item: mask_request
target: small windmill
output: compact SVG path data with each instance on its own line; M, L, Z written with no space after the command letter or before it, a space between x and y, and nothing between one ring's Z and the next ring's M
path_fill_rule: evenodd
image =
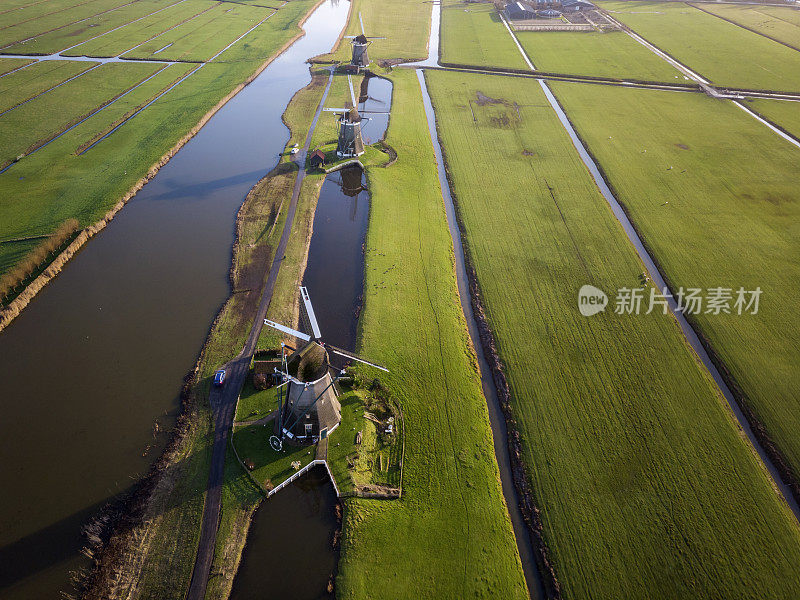
M357 109L358 103L354 91L352 77L348 74L348 80L352 103L348 106L346 101L344 108L324 108L325 111L335 113L337 117L338 130L337 139L337 156L341 158L348 157L357 157L364 153L364 144L361 132L361 123L370 117L363 117ZM385 112L375 111L361 111L365 113L386 114Z
M352 54L350 63L350 67L355 68L356 72L363 68L367 68L370 62L367 50L368 46L372 43L371 40L380 39L387 39L382 37L369 37L365 35L365 30L361 14L359 11L359 18L361 30L361 34L356 36L344 36L351 40L352 50Z
M322 342L320 329L306 287L300 287L301 296L311 330L311 335L293 329L267 319L263 323L306 343L288 355L282 351L282 366L278 374L282 382L278 386L279 405L276 432L270 439L270 446L277 451L281 449L285 438L308 442L326 438L341 422L341 408L334 383L345 373L341 369L332 377L329 352L353 361L357 361L387 372L386 368L347 351Z

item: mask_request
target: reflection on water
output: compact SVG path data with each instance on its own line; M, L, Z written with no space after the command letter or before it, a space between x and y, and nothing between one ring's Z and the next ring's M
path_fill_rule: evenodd
M325 341L348 350L355 350L357 328L357 318L363 292L364 276L364 244L368 224L369 206L369 195L363 183L363 171L359 166L352 166L327 176L322 187L314 218L313 231L303 283L308 288Z
M336 514L336 494L324 467L316 467L292 484L262 503L256 512L248 534L247 543L232 589L231 600L264 600L271 599L320 600L332 597L327 591L328 582L335 572L339 552L333 548L333 538L337 523Z

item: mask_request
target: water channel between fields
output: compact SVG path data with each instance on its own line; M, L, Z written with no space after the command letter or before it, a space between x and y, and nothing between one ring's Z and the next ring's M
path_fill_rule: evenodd
M14 491L0 496L0 595L5 599L52 598L69 589L70 573L89 564L80 552L83 541L80 528L108 502L135 484L164 446L165 434L174 421L183 376L192 368L217 311L230 293L228 277L236 214L250 188L274 166L290 135L280 117L295 92L311 82L307 59L330 50L344 27L350 6L346 1L326 0L302 26L306 33L216 114L129 203L111 223L87 245L0 336L0 379L3 383L0 453L4 458L4 489Z

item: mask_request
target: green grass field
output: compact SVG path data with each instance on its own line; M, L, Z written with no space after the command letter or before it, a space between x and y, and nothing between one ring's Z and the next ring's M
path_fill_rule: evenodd
M779 91L800 91L800 53L759 35L705 13L691 6L678 2L602 1L597 4L610 12L613 17L629 26L637 33L716 85Z
M20 68L33 62L32 60L27 59L5 58L0 58L0 76L4 75L12 71Z
M212 9L148 42L125 54L125 58L149 58L171 60L204 61L210 58L271 13L273 9L226 3L220 3Z
M469 250L512 392L514 412L521 428L529 474L541 507L545 530L564 598L744 598L756 587L761 597L784 598L800 593L791 565L800 559L800 529L738 431L734 419L685 342L673 318L661 314L620 316L610 310L587 319L577 311L578 288L588 283L605 290L638 286L642 265L574 149L536 82L507 78L431 72L427 75ZM479 92L493 100L476 103Z
M554 89L566 111L597 160L673 289L721 287L750 290L761 287L762 293L758 314L704 314L690 316L740 387L746 401L796 472L800 473L800 370L800 355L796 342L800 334L800 321L795 310L797 282L800 278L800 228L798 224L798 149L731 104L696 95L555 84Z
M0 174L0 239L46 234L69 217L77 217L83 226L96 222L217 102L299 32L297 24L313 5L313 0L294 0L209 64L203 67L97 146L81 154L86 147L193 69L193 65L173 64L110 104L106 104L164 66L159 64L115 63L103 65L0 116L0 139L3 143L0 163L7 163L29 150L41 147ZM61 61L36 64L0 78L4 103L16 104L81 68L89 68L94 63ZM193 46L203 53L216 52L256 23L252 11L269 15L270 9L236 6L230 6L227 19L237 18L239 26L216 40L203 39ZM21 259L24 243L0 248L2 272L11 267L15 257ZM130 35L105 55L144 41L155 34L148 28L137 43ZM45 146L41 145L97 109L103 109ZM25 64L22 60L2 59L1 68L7 71ZM188 36L184 50L195 43ZM182 18L200 8L197 3ZM108 37L125 31L124 27ZM244 19L242 10L251 16ZM74 50L82 54L83 46Z
M35 5L4 15L4 23L0 28L0 48L59 28L66 29L73 24L87 26L95 16L104 13L104 17L126 9L123 5L129 4L129 0L90 0L86 2L69 2L74 6L65 6L69 3L50 2L43 4Z
M449 0L442 7L441 42L441 61L459 64L526 69L527 66L511 36L502 22L493 3L478 3Z
M358 16L361 12L367 36L382 37L387 39L374 39L368 50L371 61L399 59L409 60L426 58L428 54L427 47L432 9L432 5L422 0L394 0L389 3L374 2L367 0L352 0L351 17L344 35L357 35L361 32ZM337 50L324 58L349 62L351 55L351 47L348 39L343 39Z
M756 99L747 103L747 106L772 122L796 138L800 139L800 103L775 100L760 99Z
M108 63L86 74L5 114L0 117L0 140L4 140L0 161L0 165L4 166L21 154L31 151L61 131L86 117L99 108L156 73L163 65L138 63L134 64ZM34 66L20 72L25 73Z
M83 61L43 61L14 73L0 79L0 113L5 111L36 96L97 65L98 63Z
M123 54L137 45L161 35L185 22L190 22L207 11L215 7L218 3L208 0L188 0L176 5L168 4L158 12L130 23L119 29L107 33L95 39L88 40L63 54L67 55L114 56Z
M623 32L544 32L518 31L516 35L535 67L540 70L550 72L618 78L629 78L648 81L683 82L682 74Z
M746 28L791 46L800 50L800 11L789 7L751 5L747 6L740 6L725 4L716 5L704 3L696 7L728 20L732 21Z
M102 35L114 29L150 14L170 5L174 4L175 0L139 0L110 12L105 12L94 17L73 24L39 32L31 39L10 45L4 48L2 52L28 54L33 53L50 54L79 43L87 39ZM72 15L70 11L64 14L68 17ZM156 15L164 15L162 11ZM39 21L33 21L34 25Z
M389 367L392 373L380 375L403 410L407 432L402 501L394 502L349 499L345 512L344 535L336 591L341 598L416 598L420 596L446 598L521 598L527 596L511 527L500 489L487 412L456 291L452 250L416 73L397 69L391 77L394 83L393 106L387 141L398 151L398 160L390 168L368 168L367 175L371 192L370 225L367 233L364 302L360 325L360 350Z

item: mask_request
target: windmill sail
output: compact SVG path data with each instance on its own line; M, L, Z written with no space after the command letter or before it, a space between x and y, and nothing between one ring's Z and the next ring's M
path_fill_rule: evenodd
M304 341L309 341L312 339L309 335L280 324L267 319L265 319L264 324L289 335L291 335Z

